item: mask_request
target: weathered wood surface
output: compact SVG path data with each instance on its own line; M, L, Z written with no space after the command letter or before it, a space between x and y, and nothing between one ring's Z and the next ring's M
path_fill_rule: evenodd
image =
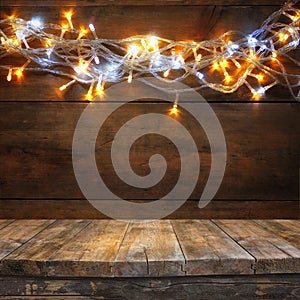
M49 220L34 220L36 221L28 220L17 220L11 223L8 221L1 223L7 226L2 226L1 230L0 239L0 259L4 258L9 254L14 251L36 235L53 222Z
M101 274L101 276L111 276L112 270L112 263L117 255L128 226L127 222L124 222L109 220L99 222L95 221L91 223L83 230L77 234L75 238L63 244L61 248L49 258L47 265L48 272L47 275L66 276L71 273L78 277L83 276L96 276L97 274Z
M254 267L256 274L275 273L298 273L300 268L300 248L290 243L285 239L285 235L279 236L275 233L268 231L266 227L262 227L253 221L249 220L246 221L242 220L237 221L229 220L215 220L214 222L245 249L255 257L256 261ZM299 221L295 221L295 223L299 223Z
M186 274L182 269L184 262L184 257L180 248L180 245L173 230L172 226L168 220L163 221L146 221L142 223L130 223L125 236L115 260L114 267L114 272L115 276L125 277L144 276L154 277L167 276L181 276Z
M299 274L287 274L283 275L262 275L224 276L194 276L192 280L188 277L144 278L76 278L72 279L8 277L0 277L0 295L7 295L5 299L21 299L39 299L122 299L126 300L177 299L183 300L206 299L226 300L255 299L298 299L300 296Z
M214 109L223 127L227 145L227 166L223 182L215 199L230 200L299 200L299 190L300 121L298 104L212 104ZM0 168L1 178L1 199L16 198L84 199L75 179L72 164L72 141L76 124L86 104L64 103L19 103L15 105L0 103L1 112L5 117L0 120L0 129L1 139L0 150L2 161ZM105 183L118 195L127 199L156 199L164 194L177 180L179 172L179 156L174 146L165 139L158 139L154 136L142 139L133 145L131 152L132 168L141 174L148 174L148 159L152 154L161 153L166 159L171 172L156 186L147 190L135 188L131 189L115 175L110 158L111 143L117 131L125 122L135 116L150 112L165 113L170 109L170 104L156 103L132 103L110 116L106 122L106 126L101 130L96 145L96 159L102 168L101 175ZM210 153L208 140L199 124L190 118L187 112L182 111L178 119L190 132L198 146L202 168L196 188L190 199L199 199L210 169ZM108 107L103 103L101 109L104 110Z
M249 274L253 273L251 267L254 262L254 257L253 257L242 249L238 244L231 239L215 225L209 221L199 220L176 220L172 222L174 230L182 249L186 261L184 270L187 275L200 274L210 274L213 269L216 275L220 271L227 270L228 274L232 274L237 272L241 274Z
M234 219L238 218L245 219L251 219L255 218L266 219L276 218L279 219L283 218L300 219L299 200L291 201L286 200L282 201L275 201L271 200L265 201L257 201L253 200L249 201L227 200L213 200L204 209L199 209L198 204L199 200L188 200L181 208L165 218L170 219L209 219L213 218L226 219ZM67 217L70 219L77 219L81 218L86 219L107 219L107 217L96 209L86 200L57 199L55 200L40 199L22 200L11 200L0 200L0 218L7 218L28 219L37 218L64 219Z
M85 277L154 277L212 275L228 275L290 273L300 273L300 247L295 241L300 235L300 220L294 220L292 224L284 223L285 231L281 230L279 235L258 224L261 221L229 220L208 221L192 220L169 220L151 221L139 223L107 220L77 220L51 221L26 220L28 221L15 221L0 230L0 235L3 239L2 244L7 242L15 246L6 250L5 246L1 246L2 251L6 252L0 257L0 275L15 276ZM269 220L266 224L271 228L275 228L281 221Z
M268 230L269 231L277 235L278 236L283 238L296 247L300 248L300 226L299 222L295 222L288 220L275 220L271 221L267 220L260 220L258 221L254 221L257 223Z
M103 218L104 216L89 205L78 188L73 172L71 157L71 143L76 123L85 105L82 100L87 87L76 85L63 94L58 91L58 87L66 82L66 79L40 73L26 74L22 82L6 81L6 72L0 71L0 155L1 159L0 172L0 217L21 218L43 217L48 218ZM224 128L228 149L228 163L223 183L214 201L204 210L196 209L196 201L189 202L170 217L179 218L299 218L299 207L296 202L299 198L299 160L300 146L299 103L294 103L286 89L274 88L261 103L253 103L243 89L232 95L224 95L207 90L202 93L209 102L219 102L213 106ZM154 34L177 40L201 40L214 37L230 29L238 29L248 33L258 28L265 19L285 2L268 0L243 2L239 0L212 1L186 0L151 0L73 1L67 0L62 3L56 0L45 1L21 0L12 1L4 0L0 4L0 18L15 13L20 17L29 18L38 14L47 22L61 22L63 17L61 12L73 6L74 12L73 21L76 26L85 25L93 22L97 28L98 35L104 38L119 38L137 34ZM140 191L128 191L109 171L106 176L111 187L121 196L127 199L152 199L160 195L166 182L162 182L158 190ZM192 200L198 199L206 182L210 165L210 152L202 131L196 134L204 141L199 147L202 171L197 187L191 197ZM140 149L138 145L132 155L134 165L140 173L147 172L147 151L145 156L138 155ZM149 104L132 104L126 111L127 117L133 112L149 112ZM113 131L117 116L106 131L106 139ZM189 119L185 124L196 132L197 128ZM173 153L170 146L163 144L164 152ZM175 169L179 167L177 158L171 163ZM169 183L174 182L175 174L168 178ZM106 151L109 143L99 149ZM151 143L149 147L152 151L156 147ZM34 210L31 205L36 198ZM195 85L191 79L188 84ZM140 169L140 165L146 166Z
M18 275L22 275L25 273L29 273L32 275L45 275L47 267L46 264L49 259L65 244L73 238L90 223L90 221L72 220L74 221L62 220L54 223L28 241L23 247L19 247L0 262L2 263L0 267L2 272L6 274ZM18 234L22 234L21 228L18 228ZM35 220L30 222L35 223Z

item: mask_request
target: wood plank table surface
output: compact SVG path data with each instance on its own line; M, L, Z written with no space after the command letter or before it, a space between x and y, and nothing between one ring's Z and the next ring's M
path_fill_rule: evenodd
M247 276L247 284L255 284L257 293L263 295L271 282L273 288L286 284L296 296L300 296L300 220L162 220L141 222L108 220L0 220L0 295L5 294L7 299L21 299L8 297L17 293L24 295L40 295L37 290L58 295L60 290L66 296L67 291L75 291L79 284L82 288L76 295L84 295L84 291L111 289L117 283L124 291L128 285L134 294L133 288L139 289L139 281L145 294L147 289L144 285L152 278L149 289L163 289L161 285L175 293L176 280L181 280L181 284L201 285L203 289L205 284L217 285L216 280L222 276L222 284L229 284L233 288L232 283L236 288L241 283L243 276ZM257 290L257 278L262 286ZM190 299L183 296L175 299Z

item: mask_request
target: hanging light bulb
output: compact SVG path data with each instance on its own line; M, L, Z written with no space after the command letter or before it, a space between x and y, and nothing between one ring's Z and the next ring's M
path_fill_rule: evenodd
M12 69L9 69L9 71L7 77L7 81L10 82L12 78Z
M62 85L59 89L61 92L65 90L70 86L74 84L76 81L77 80L73 80L71 81L66 84Z
M64 12L64 15L65 17L69 23L71 29L75 28L73 27L72 18L73 12L71 9L70 11Z
M96 30L93 24L89 24L89 28L93 35L96 40L98 39L98 37L96 33Z
M38 17L34 17L36 18L32 18L30 22L29 20L29 24L34 27L37 28L41 28L43 27L43 23L41 19Z

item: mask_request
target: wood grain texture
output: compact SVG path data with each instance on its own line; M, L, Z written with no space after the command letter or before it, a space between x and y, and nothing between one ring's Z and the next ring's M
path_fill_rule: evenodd
M0 222L0 230L8 225L14 221L15 220L11 220L7 219L9 220L1 219Z
M288 242L296 247L300 248L300 222L298 221L282 220L261 220L257 221L254 221L257 223L268 230L269 231L279 236L285 240L289 241Z
M215 198L217 200L298 200L300 137L299 104L213 104L212 106L222 125L227 143L227 168L221 187ZM0 132L1 138L0 151L2 162L0 169L2 186L1 191L1 199L13 198L30 199L38 198L63 199L83 199L75 178L72 165L72 140L76 124L86 104L64 103L19 103L15 105L0 103L1 114L6 117L0 119ZM132 189L118 178L113 171L110 156L111 143L117 131L127 120L135 116L151 112L165 114L170 108L170 104L156 103L132 103L126 105L108 118L98 137L96 145L96 158L103 180L118 196L128 199L156 199L172 188L177 180L179 172L179 157L175 148L168 140L149 135L132 146L130 159L134 170L141 175L148 173L148 158L155 153L160 153L166 158L170 171L155 188L145 189ZM199 199L208 176L211 158L208 140L199 124L186 112L182 111L178 119L190 132L198 146L202 168L196 188L192 194L190 199ZM104 111L108 107L104 102L100 107Z
M214 200L208 204L205 208L199 209L197 200L188 200L181 208L165 218L170 219L209 219L213 218L224 219L254 219L252 218L267 219L275 218L280 219L300 219L299 201L290 201L286 200L277 201L269 200L265 201L245 200L241 201L227 200ZM57 200L38 199L26 200L13 200L0 200L0 218L34 219L65 219L66 217L70 219L106 219L107 217L97 210L86 200L57 199Z
M52 224L21 247L19 247L13 252L1 261L0 270L0 274L22 275L26 274L34 276L39 275L45 275L47 271L47 262L60 248L63 245L73 238L90 223L90 221L72 220L74 221L62 220ZM21 222L20 220L15 222ZM34 223L36 221L30 221Z
M108 277L113 276L113 263L116 257L128 226L127 222L108 220L96 221L94 220L76 236L76 238L64 243L60 249L49 258L47 266L47 275L56 277L69 275L81 277Z
M250 255L216 226L209 221L199 220L174 220L172 224L179 243L180 243L186 262L184 269L187 275L196 275L200 274L204 275L219 274L253 274L253 270L251 267L255 259Z
M6 227L2 227L0 231L0 260L1 260L28 241L45 228L50 225L54 221L46 220L37 220L33 222L32 220L17 220L11 223L8 223ZM1 265L0 268L1 270Z
M58 91L59 86L66 83L66 79L39 73L26 74L22 82L6 82L6 72L0 71L0 78L0 158L0 213L1 217L90 218L100 218L104 217L87 203L77 185L73 171L71 157L72 139L76 123L86 104L82 101L88 87L75 85L63 94ZM232 95L225 95L207 90L202 95L211 102L221 122L225 132L228 149L228 163L223 183L213 203L204 210L197 210L196 201L188 203L170 218L246 218L299 218L299 207L296 202L299 198L299 175L300 131L299 104L294 102L284 88L273 88L262 103L252 103L244 88ZM215 37L231 29L237 29L249 33L258 28L265 19L282 5L283 1L251 0L246 3L239 0L208 1L192 0L140 0L103 0L63 1L3 0L0 4L0 18L15 12L18 16L29 19L38 14L47 22L62 22L62 11L73 7L75 13L73 20L76 27L93 22L97 28L98 35L104 38L119 38L137 34L156 34L170 39L198 41ZM111 173L109 161L104 167L109 171L104 176L109 186L123 199L156 199L177 180L179 167L175 149L165 141L160 140L162 147L161 153L172 154L169 158L173 170L157 189L141 190L130 190ZM190 119L184 122L201 141L199 148L202 172L195 190L191 196L192 201L199 198L207 180L210 166L210 156L208 142L202 130ZM147 161L150 154L158 149L152 139L146 139L134 146L132 155L133 167L139 174L146 174L148 170ZM103 146L99 138L98 157L107 155L112 134L122 118L115 115L103 134ZM125 109L127 117L142 112L154 111L149 104L134 104ZM163 104L158 104L152 99L152 107L157 106L166 113L169 108ZM196 83L191 80L187 84L193 87ZM35 210L30 206L35 198ZM145 151L141 147L143 143L149 150ZM66 207L68 202L75 205Z
M262 227L253 221L247 220L240 220L239 222L230 220L216 220L215 223L240 245L252 255L256 260L254 267L256 274L275 273L300 273L300 249L281 237L267 230L266 228ZM295 221L293 222L299 222L299 220Z
M283 275L268 275L214 276L194 276L192 280L188 277L146 278L89 278L73 279L10 277L4 277L0 278L0 295L6 295L7 299L42 299L57 299L54 297L62 297L59 299L124 299L128 300L143 299L147 300L156 299L183 299L187 300L200 299L236 300L245 299L296 299L300 297L299 288L299 274L287 274Z
M300 250L296 235L299 237L299 220L289 221L272 220L264 221L226 220L211 221L189 220L163 220L139 222L124 222L108 220L91 220L87 221L77 220L51 221L39 220L23 220L14 222L0 230L2 236L1 247L3 253L0 266L0 275L13 276L44 276L56 278L69 277L155 277L209 275L228 275L288 273L300 273ZM271 232L279 224L283 224L278 234ZM268 225L269 230L258 223ZM15 246L8 249L7 244Z
M150 277L173 276L182 276L186 273L182 270L184 263L184 258L178 242L175 235L170 221L165 220L163 221L146 221L142 223L130 223L127 231L116 258L114 262L114 274L118 277L142 277L146 276Z

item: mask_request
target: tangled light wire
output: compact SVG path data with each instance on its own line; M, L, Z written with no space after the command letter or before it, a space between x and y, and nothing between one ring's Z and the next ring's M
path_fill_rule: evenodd
M300 63L289 53L299 47L300 39L300 10L293 6L300 0L290 0L282 8L271 15L262 25L259 29L248 35L238 31L229 31L215 39L197 42L174 41L154 36L133 36L128 38L116 40L98 38L94 24L89 24L89 30L84 28L75 29L72 22L72 11L63 13L68 22L62 25L54 24L43 24L39 18L34 18L29 21L13 17L9 17L0 21L0 68L7 70L7 80L11 81L13 76L22 77L25 70L46 72L69 78L68 82L59 88L62 92L75 83L90 85L85 98L92 101L96 96L103 97L105 84L111 84L126 80L130 83L133 79L151 75L160 80L167 83L181 81L189 77L197 78L196 90L207 87L223 93L232 93L236 91L242 86L246 86L252 94L252 98L258 100L269 89L276 85L282 85L288 88L293 98L300 101L300 76L297 72ZM26 59L26 63L20 66L3 64L3 60L18 55ZM174 113L177 109L178 96L173 105ZM94 38L87 38L88 34Z

